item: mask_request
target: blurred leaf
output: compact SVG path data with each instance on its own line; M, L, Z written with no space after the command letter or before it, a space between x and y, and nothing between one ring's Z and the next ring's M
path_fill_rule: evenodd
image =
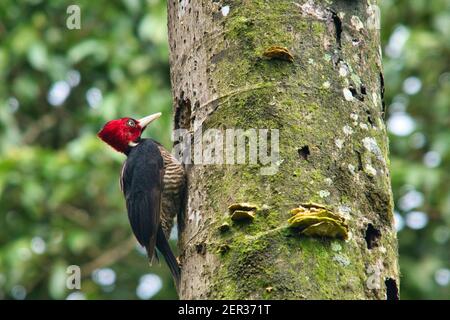
M67 277L66 270L67 266L61 261L57 261L53 266L50 272L51 276L49 280L49 292L50 296L54 299L59 299L63 298L66 291L66 281Z

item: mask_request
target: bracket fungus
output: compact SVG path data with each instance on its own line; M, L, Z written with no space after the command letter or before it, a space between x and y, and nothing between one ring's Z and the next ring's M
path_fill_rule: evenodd
M263 56L272 60L272 59L276 59L281 60L292 62L294 61L294 58L288 49L284 47L278 46L272 46L265 50L263 54Z
M224 223L220 225L218 229L219 229L220 232L224 233L230 230L230 226L228 222L224 222Z
M257 206L247 203L240 203L238 204L233 204L228 207L231 218L234 221L249 220L253 220L255 216L257 208Z
M297 229L299 229L300 234L312 237L321 237L338 238L346 240L348 237L348 227L343 217L337 215L328 209L324 205L313 203L305 203L291 210L292 217L288 221L290 227Z
M228 252L231 248L230 247L228 244L223 244L219 246L216 252L219 254L224 254Z

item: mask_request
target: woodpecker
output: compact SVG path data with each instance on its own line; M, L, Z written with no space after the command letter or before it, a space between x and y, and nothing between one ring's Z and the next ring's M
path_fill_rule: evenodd
M127 117L110 121L98 132L98 137L117 151L125 154L127 158L122 167L120 177L120 186L125 198L129 221L133 232L138 242L146 249L150 264L153 258L157 256L155 248L163 255L171 271L178 289L180 278L180 268L167 240L175 215L177 218L179 231L184 221L183 215L185 197L186 179L183 167L171 153L155 140L141 138L142 133L149 124L160 117L162 113L156 113L137 120Z

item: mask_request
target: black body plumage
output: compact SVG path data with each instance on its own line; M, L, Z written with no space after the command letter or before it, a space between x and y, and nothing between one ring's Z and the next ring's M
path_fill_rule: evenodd
M164 257L170 269L178 287L180 279L180 270L176 259L172 252L161 224L162 201L164 186L165 164L161 151L161 145L150 139L141 139L137 145L131 148L127 154L127 159L122 169L121 180L121 187L125 197L129 220L134 234L140 244L146 248L150 261L155 256L155 246Z

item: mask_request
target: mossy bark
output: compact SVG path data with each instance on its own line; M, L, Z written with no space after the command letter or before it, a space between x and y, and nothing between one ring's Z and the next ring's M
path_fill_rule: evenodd
M222 130L226 128L266 128L279 130L280 148L276 175L260 175L260 165L193 165L188 167L189 197L184 229L180 238L182 273L180 297L186 299L373 299L397 298L399 279L396 232L393 225L393 206L388 165L388 144L383 115L383 86L379 30L368 25L370 7L375 1L325 0L232 0L228 1L168 0L171 77L175 109L175 128L187 128L192 132L214 128ZM291 209L310 201L322 204L346 219L350 231L348 240L307 237L299 235L287 225ZM241 202L251 202L259 207L252 223L234 223L229 218L228 205ZM263 53L272 46L286 47L295 61L263 58ZM225 221L231 225L225 232L219 228Z

